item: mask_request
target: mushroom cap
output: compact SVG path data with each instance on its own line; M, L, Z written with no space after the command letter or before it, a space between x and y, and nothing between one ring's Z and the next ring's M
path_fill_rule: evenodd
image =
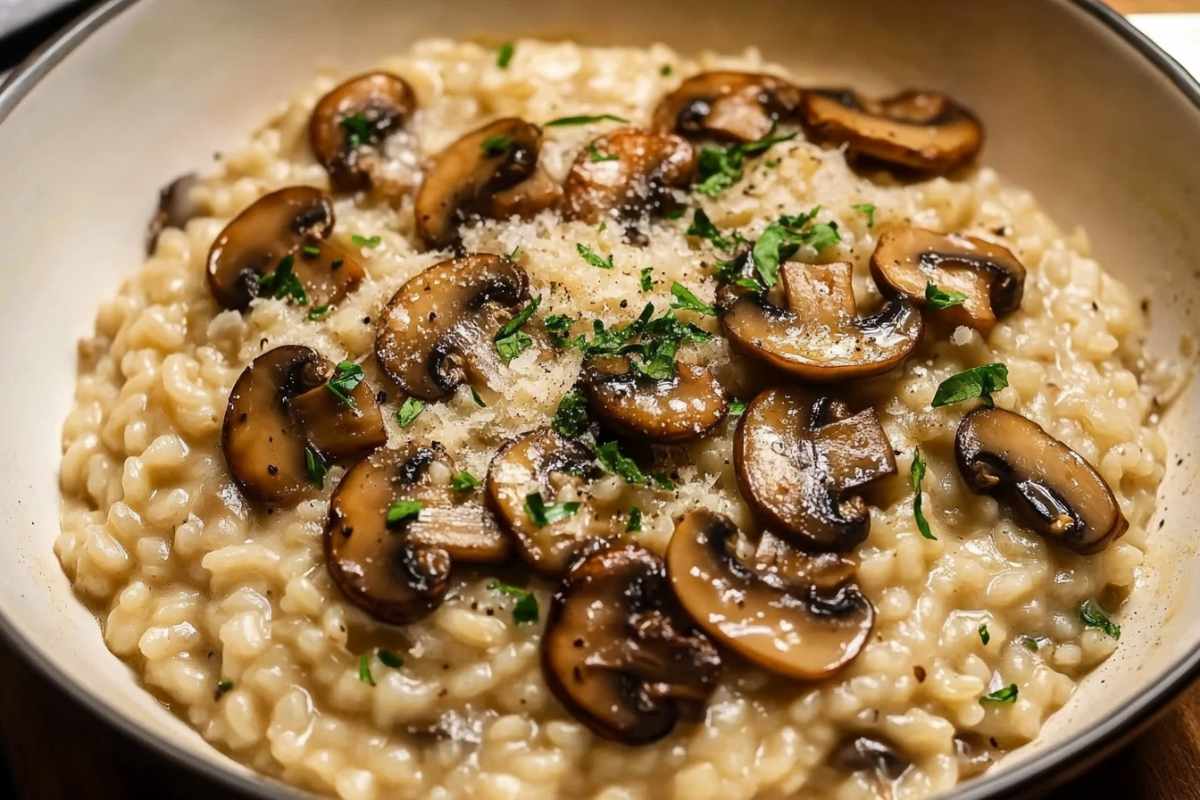
M803 91L786 80L771 75L728 71L713 71L698 74L687 79L659 102L653 114L651 128L658 133L678 132L688 137L709 136L722 139L746 142L757 140L767 136L779 119L792 116L800 106Z
M1125 533L1128 524L1110 487L1088 462L1066 445L1054 438L1036 423L1016 413L995 407L979 407L965 415L958 426L955 443L956 458L961 475L973 491L993 496L1010 506L1022 522L1051 541L1082 554L1097 553Z
M737 527L727 517L706 510L690 511L678 521L666 555L667 571L676 597L695 622L713 638L763 668L786 677L804 680L824 679L853 660L866 643L874 622L874 608L852 581L853 563L838 555L806 556L769 537L768 557L745 561L736 552Z
M192 190L200 181L195 173L187 173L177 178L160 190L157 208L147 227L146 246L147 255L153 255L159 235L167 227L183 229L188 221L204 213L206 209L192 197Z
M667 735L680 717L695 717L714 688L720 667L720 656L714 645L681 614L671 596L662 560L638 545L609 546L585 557L569 571L552 600L541 645L543 673L552 692L567 709L597 735L628 744L645 744Z
M258 199L229 222L214 241L207 258L207 277L213 296L223 308L245 309L258 294L260 277L276 270L285 258L292 257L292 269L307 293L307 300L314 306L336 303L359 284L364 276L363 267L354 253L328 239L334 227L334 213L331 199L317 188L294 186L272 192ZM302 252L305 246L318 246L320 254L312 255Z
M377 169L383 140L403 125L418 106L411 85L397 75L381 71L375 71L353 77L334 88L318 101L310 117L308 130L310 146L316 159L328 172L334 188L340 191L355 191L370 188L373 181L372 172ZM369 132L365 141L355 141L343 123L347 118L361 116Z
M490 218L503 218L514 215L529 217L560 202L561 190L537 167L543 132L539 127L518 118L502 118L468 133L451 144L436 157L425 175L415 199L416 232L429 248L439 248L451 245L458 240L458 225L472 214Z
M272 349L257 358L241 373L230 394L222 430L222 447L230 473L246 497L257 502L291 503L312 489L306 465L305 447L311 444L327 457L335 459L358 456L386 442L386 433L375 399L365 379L350 394L357 408L349 408L339 401L329 404L324 396L336 399L325 387L331 371L329 362L308 347L289 345Z
M763 523L805 549L847 551L863 541L869 532L870 514L866 503L854 491L880 478L895 474L896 468L892 447L872 408L852 415L843 403L796 388L772 388L763 391L752 400L739 421L735 437L734 464L740 490Z
M685 188L692 181L696 168L696 152L687 140L670 133L653 133L630 127L612 131L594 140L577 155L563 186L564 218L597 225L607 213L615 212L618 217L629 219L646 213L657 214L674 203L671 188ZM598 153L604 158L595 160L593 153Z
M673 443L701 437L721 422L728 408L725 392L710 368L676 362L676 376L666 380L656 380L634 373L627 358L619 355L588 358L584 366L584 385L592 410L612 428L623 435L648 438L658 442Z
M942 94L930 91L910 90L876 101L864 99L850 89L824 89L806 91L801 104L804 124L810 138L834 144L847 144L849 151L918 171L935 174L948 172L973 160L983 145L983 128L977 118L968 110Z
M876 313L859 317L852 288L852 268L848 263L806 264L787 262L780 268L787 308L779 308L760 296L744 295L730 303L720 322L732 344L745 353L807 382L827 382L873 376L892 370L913 353L923 334L923 319L916 307L902 297L890 299Z
M561 488L569 484L581 490L595 474L594 457L589 448L546 427L531 431L505 444L495 455L489 467L485 485L487 503L503 527L513 538L518 553L527 564L543 575L556 576L565 572L571 559L584 544L614 533L612 526L598 519L584 496L580 496L580 507L576 513L540 527L525 511L526 498L533 493L540 493L546 503L553 503Z
M1024 292L1025 268L1012 252L1003 246L974 237L939 233L915 227L897 227L884 231L880 236L870 262L872 275L881 292L888 296L903 296L919 305L926 305L926 285L933 282L940 290L962 292L966 297L962 304L939 310L938 314L952 324L976 328L986 335L996 324L997 318L1018 309Z
M510 545L478 498L452 490L448 478L457 470L440 444L424 445L412 443L400 449L379 449L359 462L346 473L332 496L324 536L325 564L333 581L351 602L385 623L404 624L423 617L439 605L446 592L453 562L496 563L508 558ZM388 509L396 500L416 500L423 505L415 518L390 526L387 521Z
M502 315L509 309L515 310L529 299L528 277L524 270L505 257L492 254L471 254L437 263L407 281L390 299L378 322L375 350L378 361L384 372L410 395L432 402L447 397L466 379L469 372L489 383L504 369L491 339L503 323Z

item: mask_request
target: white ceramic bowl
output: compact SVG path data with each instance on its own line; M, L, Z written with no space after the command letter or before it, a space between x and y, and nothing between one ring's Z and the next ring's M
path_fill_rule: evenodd
M493 0L444 0L434 3L314 0L115 0L93 11L29 61L0 91L0 202L7 281L0 290L0 369L7 387L0 394L0 617L10 642L65 691L154 749L254 795L285 796L293 792L226 758L139 688L125 667L105 649L95 618L76 600L52 552L57 523L60 428L73 394L76 339L90 331L96 308L140 262L144 227L160 185L177 174L206 165L213 152L234 145L325 64L353 70L425 36L508 38L524 35L567 36L594 44L665 42L682 50L755 46L813 80L879 91L919 85L943 89L980 112L989 132L983 160L1034 191L1061 224L1086 226L1102 264L1151 300L1151 352L1178 354L1181 337L1197 330L1200 162L1200 86L1123 20L1097 3L1067 0L984 3L932 0L917 3L776 1L736 4L696 0L686 6L671 0L534 0L517 5ZM963 797L1000 796L1063 779L1146 722L1200 670L1200 581L1180 579L1199 570L1200 503L1196 494L1199 391L1193 383L1163 423L1172 451L1149 558L1160 587L1135 599L1117 654L1088 678L1039 739L960 791Z

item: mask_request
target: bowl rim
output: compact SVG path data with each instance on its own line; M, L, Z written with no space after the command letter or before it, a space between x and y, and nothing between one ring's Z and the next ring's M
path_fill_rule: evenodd
M1200 640L1167 669L1162 679L1138 691L1129 702L1077 736L1037 754L1011 769L974 779L953 790L957 797L970 800L1016 795L1039 795L1076 776L1149 726L1181 692L1200 677ZM246 774L205 761L197 753L157 737L135 717L115 714L83 685L55 670L27 637L18 630L4 610L0 608L0 642L19 655L44 678L93 715L147 749L229 789L263 800L285 797L315 797L310 793L261 773ZM19 63L0 84L0 125L6 120L46 74L95 32L139 0L108 0L76 18ZM1099 0L1059 0L1084 12L1114 33L1167 78L1193 107L1200 111L1200 83L1182 65L1122 15Z

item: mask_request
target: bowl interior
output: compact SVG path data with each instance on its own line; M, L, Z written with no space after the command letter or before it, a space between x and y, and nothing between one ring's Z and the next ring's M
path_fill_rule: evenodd
M1151 300L1151 352L1175 355L1195 331L1200 282L1194 259L1200 232L1193 210L1200 172L1192 144L1200 138L1200 113L1186 95L1129 43L1081 5L1062 0L1029 5L928 0L920 5L782 0L737 6L700 0L685 9L664 0L610 1L603 10L578 0L530 0L515 15L510 4L467 0L425 5L368 0L331 4L163 0L101 9L92 21L108 20L36 83L0 126L0 217L7 222L6 270L13 279L0 294L0 374L12 376L0 404L7 431L0 441L0 561L0 614L37 662L111 716L133 721L154 739L244 781L268 785L213 749L136 685L123 665L106 651L94 619L75 599L51 549L57 533L59 431L73 394L76 340L90 331L96 308L140 262L144 226L161 185L179 173L204 167L214 152L235 144L323 66L349 72L425 36L483 37L494 42L525 35L574 38L590 44L664 42L681 50L758 48L812 85L851 85L873 93L919 85L945 90L979 112L988 129L984 161L1033 191L1063 227L1084 226L1103 265ZM1117 654L1085 681L1069 706L1053 718L1042 737L976 786L994 790L1012 766L1079 737L1077 733L1132 705L1143 690L1168 685L1200 638L1200 584L1180 578L1200 566L1195 544L1200 512L1191 488L1200 469L1189 444L1200 440L1195 383L1165 416L1165 434L1172 447L1148 573Z

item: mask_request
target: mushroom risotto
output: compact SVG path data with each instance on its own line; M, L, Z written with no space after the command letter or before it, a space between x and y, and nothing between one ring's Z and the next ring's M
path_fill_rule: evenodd
M324 75L206 176L185 176L164 189L144 265L98 312L95 335L80 344L76 404L63 429L61 561L80 595L96 608L108 646L205 739L259 771L340 798L919 798L954 786L1032 738L1085 674L1119 647L1121 606L1138 584L1167 447L1156 429L1163 366L1143 356L1144 308L1091 258L1083 232L1064 235L1027 194L976 163L986 124L954 98L923 89L877 98L821 86L759 58L523 41L500 48L432 39L362 75Z

